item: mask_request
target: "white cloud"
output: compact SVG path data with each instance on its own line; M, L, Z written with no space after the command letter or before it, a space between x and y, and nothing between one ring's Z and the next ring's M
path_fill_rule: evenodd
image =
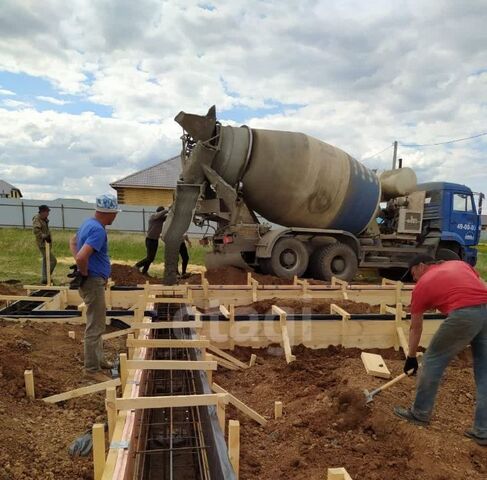
M15 92L12 91L7 89L0 88L0 95L9 96L14 96L16 95Z
M27 102L20 101L11 99L4 99L2 102L3 105L10 108L21 109L25 108L29 108L31 105Z
M60 99L52 97L46 96L36 96L36 99L41 101L49 103L60 106L65 105L71 103L70 101Z
M303 131L340 147L359 159L376 153L396 139L404 143L429 143L476 134L486 130L487 98L487 11L482 0L468 2L403 0L396 2L351 0L340 2L309 0L299 2L244 0L210 2L214 9L202 8L197 0L157 0L45 1L41 8L35 1L4 0L0 14L0 70L25 73L48 80L59 93L70 93L112 109L114 119L99 119L95 116L54 116L53 112L34 113L28 122L22 112L9 112L16 129L3 145L11 161L41 162L46 158L66 158L83 167L86 178L92 178L91 167L103 172L82 186L93 193L110 175L106 172L116 164L119 176L175 153L181 129L171 120L181 110L203 113L214 103L222 120L240 108L249 108L247 123L255 127ZM458 167L468 161L474 188L481 189L486 169L486 138L469 143L421 150L399 148L405 162L418 168L418 177L462 181L466 170ZM68 160L48 169L52 178L72 179ZM391 150L364 162L367 166L383 168L391 163ZM56 195L77 185L58 181ZM37 98L62 106L57 98L38 93ZM29 186L31 194L46 192L46 186ZM276 110L269 107L274 104L305 105ZM22 104L3 104L13 108L26 108Z

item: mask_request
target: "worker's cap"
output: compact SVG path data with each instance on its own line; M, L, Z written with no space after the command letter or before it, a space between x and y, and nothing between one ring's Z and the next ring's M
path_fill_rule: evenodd
M39 213L46 211L50 211L50 209L47 205L43 204L44 205L40 205L38 208Z
M408 266L409 270L415 266L416 266L422 263L425 264L432 264L436 262L434 258L430 255L426 254L418 254L409 261Z
M118 202L116 196L110 193L106 193L108 194L103 194L96 197L96 211L102 213L116 213L121 212L118 206Z

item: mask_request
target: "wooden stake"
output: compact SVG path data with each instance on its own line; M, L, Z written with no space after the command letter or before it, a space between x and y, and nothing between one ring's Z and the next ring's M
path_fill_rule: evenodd
M120 362L120 378L121 382L122 392L124 391L126 385L128 373L127 362L127 354L123 353L122 352L119 356Z
M109 387L106 392L106 402L105 400L106 405L108 424L108 437L111 442L115 426L117 413L116 406L116 387Z
M283 406L282 401L275 401L274 407L275 419L282 417L283 411Z
M257 356L256 354L251 354L250 362L249 363L249 367L253 367L254 366L256 362Z
M226 419L225 420L226 410L226 406L224 401L220 400L217 403L216 407L217 411L217 415L220 427L223 433L224 435L225 433Z
M206 372L209 385L212 385L212 370L210 369L209 368ZM206 353L205 354L205 358L206 362L212 362L214 359L212 354Z
M348 473L345 468L329 468L328 471L327 476L327 480L352 480L352 479Z
M134 359L133 358L135 348L134 347L136 346L135 341L135 336L132 332L131 334L128 334L127 341L127 358L130 360Z
M73 339L77 338L76 337L75 331L68 331L68 334L69 338Z
M272 305L272 313L279 315L279 319L280 323L282 339L282 345L284 349L286 360L288 364L296 360L296 356L292 354L287 326L287 313L282 309L276 305Z
M47 282L47 286L51 286L51 277L50 258L50 245L48 242L44 242L45 248L45 262L46 266Z
M24 373L25 386L26 390L26 394L27 398L31 399L35 399L35 394L34 381L33 370L25 370Z
M232 350L234 350L235 344L234 338L235 338L236 323L235 322L235 305L230 303L229 308L229 328L228 333L230 348Z
M92 430L93 452L94 474L94 480L101 480L105 464L105 431L104 424L97 423L93 425Z
M234 470L235 475L238 480L239 476L239 468L240 446L240 425L238 420L230 420L228 428L228 446L229 458L231 463Z

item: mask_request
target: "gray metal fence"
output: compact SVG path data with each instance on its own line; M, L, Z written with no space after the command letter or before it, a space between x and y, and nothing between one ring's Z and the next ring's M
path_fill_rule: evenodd
M83 221L94 214L95 204L75 199L61 199L52 201L38 200L12 199L0 198L0 227L32 228L32 219L38 212L38 206L44 204L50 207L49 224L51 228L68 229L77 229ZM113 224L107 228L114 231L135 232L145 233L147 228L150 215L155 212L156 207L150 206L120 205L121 211L117 216ZM204 233L201 229L192 224L188 232L192 236L198 236Z

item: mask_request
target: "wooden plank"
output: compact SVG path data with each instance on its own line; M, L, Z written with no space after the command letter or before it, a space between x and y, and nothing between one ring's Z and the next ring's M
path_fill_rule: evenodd
M240 447L240 425L238 420L230 420L228 427L228 451L230 462L232 466L237 480L238 480L239 476L239 469Z
M105 404L107 412L108 434L109 442L112 439L115 427L117 415L116 402L116 387L109 387L106 391L106 397Z
M341 307L335 304L331 304L330 307L330 313L336 313L342 316L342 317L345 316L350 317L350 316L349 312L348 312Z
M136 348L144 347L147 348L207 348L210 344L209 340L202 340L198 339L194 340L188 339L189 340L167 339L141 339L127 338L127 347Z
M219 425L222 431L223 435L225 435L226 417L226 407L225 402L224 402L220 400L217 403L216 408L217 412L217 416L219 423Z
M365 352L361 352L361 358L367 373L369 375L375 376L381 378L385 378L387 379L391 377L391 374L385 363L385 362L381 355Z
M329 468L328 471L327 476L327 480L352 480L351 476L348 473L345 468Z
M172 322L137 322L131 324L131 330L140 329L162 329L185 328L196 328L194 329L202 328L202 321L174 321Z
M283 411L283 406L282 401L275 401L274 406L274 411L275 419L282 417Z
M275 315L279 315L279 316L283 315L287 315L287 312L281 308L276 305L272 305L272 313Z
M233 395L220 386L213 382L212 386L212 390L217 393L222 394L228 394L228 401L238 409L254 420L258 423L262 425L267 425L267 420L245 404Z
M128 373L127 361L128 363L127 354L125 353L120 353L119 357L120 373L120 378L122 390L123 391L126 385Z
M54 298L55 297L38 297L22 295L2 295L4 294L0 295L0 301L30 301L34 302L45 303L52 302Z
M132 410L143 409L166 408L202 406L216 405L220 402L227 402L227 395L225 394L216 393L216 394L181 395L177 396L163 396L147 397L125 398L117 398L115 404L117 410Z
M134 332L134 329L130 328L120 330L102 335L102 340L107 340L120 337Z
M211 369L207 369L206 372L208 383L210 385L212 385L212 371ZM206 352L205 351L204 357L206 362L212 362L213 360L213 355Z
M105 466L105 431L104 424L97 423L93 425L92 429L93 453L94 475L94 480L101 480L103 475L103 471Z
M119 378L115 379L98 383L91 385L72 390L62 393L43 398L42 400L47 403L56 403L67 400L98 392L114 387L121 385L121 382Z
M155 370L217 370L217 361L197 361L175 360L127 360L127 368L130 369Z
M34 381L33 370L25 370L24 373L24 377L26 393L27 398L31 399L35 399L35 392Z
M248 368L248 365L242 362L236 358L215 346L210 344L208 347L208 351L209 350L230 362L241 368L246 369Z
M409 353L408 342L408 341L406 337L402 326L397 326L396 329L399 342L400 345L403 350L405 357L407 358Z
M223 305L220 305L219 308L220 311L223 316L228 319L230 317L230 313L227 308Z
M236 365L230 362L215 355L213 355L214 360L221 366L230 370L236 371L241 370Z

